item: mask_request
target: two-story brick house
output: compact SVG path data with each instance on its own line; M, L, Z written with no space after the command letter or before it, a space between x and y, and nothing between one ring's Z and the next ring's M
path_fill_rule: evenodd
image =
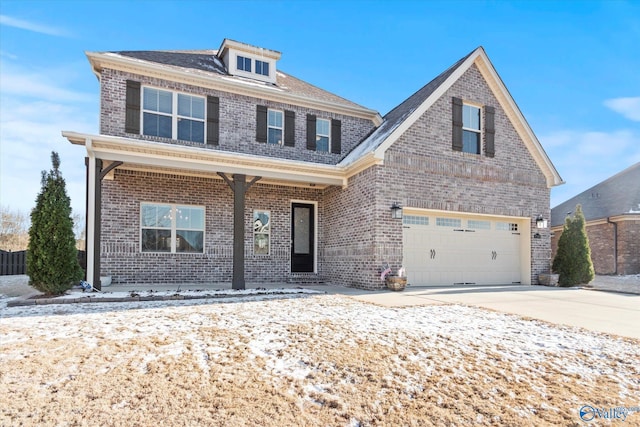
M537 217L549 218L549 188L563 182L481 47L464 57L385 116L309 84L277 69L280 53L225 39L218 51L154 51L87 53L90 63L101 83L100 135L63 132L64 137L87 148L88 279L98 283L99 276L112 276L114 283L217 283L272 282L320 280L365 288L381 287L380 266L406 267L409 282L415 285L537 283L537 274L549 271L550 231L536 228Z

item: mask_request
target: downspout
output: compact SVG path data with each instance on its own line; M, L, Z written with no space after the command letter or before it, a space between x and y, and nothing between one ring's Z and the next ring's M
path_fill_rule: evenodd
M614 233L613 237L614 237L613 249L614 261L614 274L618 275L618 265L617 261L618 253L618 232L617 223L610 220L610 217L607 217L607 221L608 223L613 225Z

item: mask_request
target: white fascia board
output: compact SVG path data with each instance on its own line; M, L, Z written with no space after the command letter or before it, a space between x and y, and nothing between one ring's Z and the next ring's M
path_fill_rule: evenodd
M375 151L376 158L383 159L386 151L389 147L399 139L401 135L405 132L454 84L474 62L477 53L479 48L462 64L415 110L397 127Z
M216 77L205 75L205 71L194 70L190 72L133 58L126 58L116 54L85 52L95 73L99 74L104 67L126 72L154 77L211 89L217 90L288 104L356 117L372 121L376 127L382 123L382 118L378 112L362 107L350 106L329 101L314 99L299 95L287 93L280 88L255 82L244 82L238 81L232 76L220 75Z
M479 49L478 55L473 55L474 62L485 79L518 133L527 146L532 156L547 179L547 185L549 188L560 185L565 183L560 176L558 172L520 110L507 88L490 61L483 49Z
M232 174L236 173L304 184L346 186L346 177L341 169L333 165L324 165L306 162L279 159L200 148L145 141L119 137L99 135L89 135L66 131L61 134L73 144L84 145L98 159L113 161L121 161L134 164L206 173L214 173L219 172Z
M501 106L508 116L546 178L548 187L560 185L564 183L559 174L515 102L482 48L478 48L411 114L397 127L375 151L376 158L384 160L385 151L426 112L471 66L475 63L497 98Z

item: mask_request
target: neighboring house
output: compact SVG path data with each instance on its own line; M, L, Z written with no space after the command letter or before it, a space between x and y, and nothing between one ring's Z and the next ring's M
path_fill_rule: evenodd
M86 146L88 171L88 278L97 284L100 276L112 276L114 283L229 283L240 289L247 282L326 281L369 289L381 287L380 268L387 263L395 270L404 265L411 285L537 283L537 275L549 271L551 252L549 229L535 229L537 216L550 216L550 188L563 182L481 47L464 57L385 116L306 83L277 69L281 53L225 39L217 51L155 51L87 53L90 63L101 83L100 135L62 132L71 143Z
M574 213L577 205L581 205L585 217L586 229L589 240L592 260L596 274L604 275L608 274L629 275L640 273L640 162L553 208L551 218L553 255L555 255L559 238L562 233L566 216Z

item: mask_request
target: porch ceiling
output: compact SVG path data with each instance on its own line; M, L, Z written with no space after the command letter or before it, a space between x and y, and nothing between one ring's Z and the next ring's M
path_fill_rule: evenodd
M192 176L201 176L218 179L217 172L263 177L259 183L324 189L330 186L347 186L347 174L343 168L333 165L325 165L307 162L280 159L201 148L110 136L85 134L65 131L61 134L74 145L85 145L88 156L108 161L122 161L123 165L118 168L124 169L167 173Z

